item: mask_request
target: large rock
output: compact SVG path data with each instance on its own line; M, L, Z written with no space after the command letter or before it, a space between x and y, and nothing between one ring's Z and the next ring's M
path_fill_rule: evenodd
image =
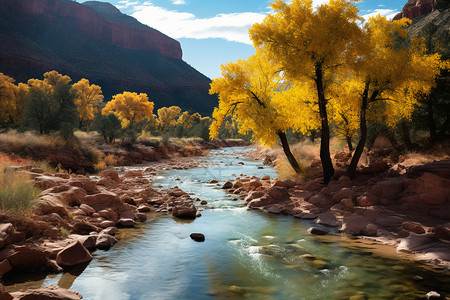
M104 178L108 178L116 182L120 182L120 179L117 170L113 169L106 169L108 170L103 170L100 174L101 177Z
M319 215L316 221L317 224L333 227L337 227L339 224L339 223L333 213L329 212L326 212Z
M0 299L5 300L12 300L13 298L13 296L11 294L7 293L5 288L1 283L0 285Z
M274 200L274 203L282 202L285 201L290 200L289 193L286 187L273 186L267 190L267 194Z
M340 229L341 232L344 232L348 234L355 235L363 234L366 228L366 227L370 222L369 220L361 216L344 216L342 221L342 225Z
M425 173L431 173L443 178L450 178L450 160L445 160L441 161L438 161L422 165L414 166L409 170L408 175L416 178Z
M57 196L48 194L43 196L39 198L38 202L34 208L33 207L33 212L38 215L43 215L48 214L55 213L61 216L67 216L68 212L66 208L59 198Z
M93 193L97 191L97 182L89 178L71 178L73 179L69 180L68 185L78 187L83 189L87 192L89 193Z
M68 236L68 238L78 241L87 249L94 249L95 247L97 236L98 235L82 235L72 234Z
M116 209L114 210L120 209L123 205L123 203L117 195L113 193L105 192L104 192L92 195L87 195L87 196L83 198L82 203L88 205L93 208L96 212L109 208Z
M117 244L117 239L114 237L106 233L100 233L97 238L96 244L96 248L103 250L107 250L111 248L116 242Z
M443 204L447 202L450 196L450 179L446 179L432 173L425 173L417 179L408 180L406 184L406 189L405 193L408 194L419 195L419 199L421 203L432 205L438 205Z
M8 272L12 270L12 267L8 259L5 259L0 262L0 277L1 277ZM4 299L2 298L0 297L0 299Z
M380 198L383 198L389 200L398 200L400 197L400 195L403 190L406 179L402 177L398 177L396 178L392 178L382 181L378 182L370 189L370 193Z
M70 267L79 264L83 263L90 262L93 258L89 252L79 241L75 241L67 246L57 254L56 259L57 264L62 267Z
M58 177L44 175L40 175L40 176L35 177L34 181L37 186L44 190L60 185L65 184L67 181L68 180Z
M77 292L59 287L54 285L50 285L40 289L28 290L24 292L17 292L11 293L15 300L78 300L82 299L82 295Z
M432 234L419 234L411 233L408 237L403 239L397 247L397 252L404 252L409 253L422 250L431 247L434 242L436 242L436 237Z
M0 224L0 249L7 245L11 243L12 236L14 231L14 228L12 224L10 223L2 223L4 224Z
M129 218L122 218L118 221L118 225L121 227L129 228L134 227L135 223L135 221L133 219Z
M92 232L98 232L99 230L99 228L92 224L86 221L79 221L81 222L77 222L73 225L72 232L73 233L75 234L86 235L90 234Z
M311 227L307 230L309 234L316 235L326 235L330 233L329 229L325 228L315 227Z
M341 201L341 200L351 198L349 199L353 199L355 195L355 193L352 189L348 188L343 188L343 189L337 192L333 195L332 200L336 203L342 202Z
M13 270L14 271L34 270L38 270L46 266L48 261L47 257L45 253L42 249L36 247L32 247L27 245L8 245L0 251L0 261L7 259L10 263Z
M193 204L183 204L173 207L172 211L172 215L175 217L183 219L195 219L197 214L197 210Z

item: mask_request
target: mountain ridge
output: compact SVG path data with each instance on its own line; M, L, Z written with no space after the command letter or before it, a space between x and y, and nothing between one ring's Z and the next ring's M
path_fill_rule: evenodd
M176 45L173 52L166 53L156 46L159 40L153 40L148 49L139 49L140 41L124 35L123 29L139 31L154 31L150 28L136 28L132 26L108 20L87 6L69 0L0 0L0 71L22 83L30 78L41 78L43 73L53 69L70 76L74 82L84 77L101 86L106 100L111 99L112 95L126 91L147 93L151 101L155 101L155 107L176 105L185 110L192 110L209 115L217 103L217 97L208 94L210 79L193 68L181 59L181 48L180 43L158 32L160 39L168 39L168 44ZM124 46L118 43L122 37L128 38L130 43ZM88 34L84 31L93 28L94 33ZM98 36L99 31L102 35Z

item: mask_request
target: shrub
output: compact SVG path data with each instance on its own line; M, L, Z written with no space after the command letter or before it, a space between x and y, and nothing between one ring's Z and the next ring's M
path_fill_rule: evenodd
M18 172L3 162L0 161L0 211L7 213L9 212L25 214L31 207L34 199L40 192L39 188L34 187L28 175Z
M11 153L23 153L28 151L31 149L35 149L52 148L56 146L63 146L64 142L59 136L49 135L43 135L39 136L31 132L20 133L16 131L12 130L8 132L0 134L0 150Z

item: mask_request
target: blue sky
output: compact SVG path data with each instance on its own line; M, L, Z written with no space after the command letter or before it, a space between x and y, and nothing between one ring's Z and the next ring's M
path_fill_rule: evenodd
M254 50L248 37L248 29L253 23L262 21L265 15L270 12L269 4L273 1L265 0L108 0L124 13L133 16L141 22L162 32L180 42L183 50L183 60L207 76L213 79L220 76L220 65L240 58L244 59L253 54ZM364 0L356 4L360 10L360 15L366 18L371 15L379 13L390 18L400 11L407 0ZM328 0L313 0L314 5L320 5Z

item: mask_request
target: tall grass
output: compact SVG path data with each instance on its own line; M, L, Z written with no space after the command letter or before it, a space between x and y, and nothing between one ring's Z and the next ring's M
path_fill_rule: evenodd
M31 132L20 133L13 130L9 131L10 132L0 134L0 150L10 153L17 153L26 151L28 149L33 149L52 148L56 146L60 146L64 145L64 141L60 137L56 136L46 135L37 135Z
M36 196L40 193L39 189L33 186L33 184L30 180L29 176L11 168L12 163L11 162L0 157L0 211L3 213L16 213L23 214L27 213L30 209Z

